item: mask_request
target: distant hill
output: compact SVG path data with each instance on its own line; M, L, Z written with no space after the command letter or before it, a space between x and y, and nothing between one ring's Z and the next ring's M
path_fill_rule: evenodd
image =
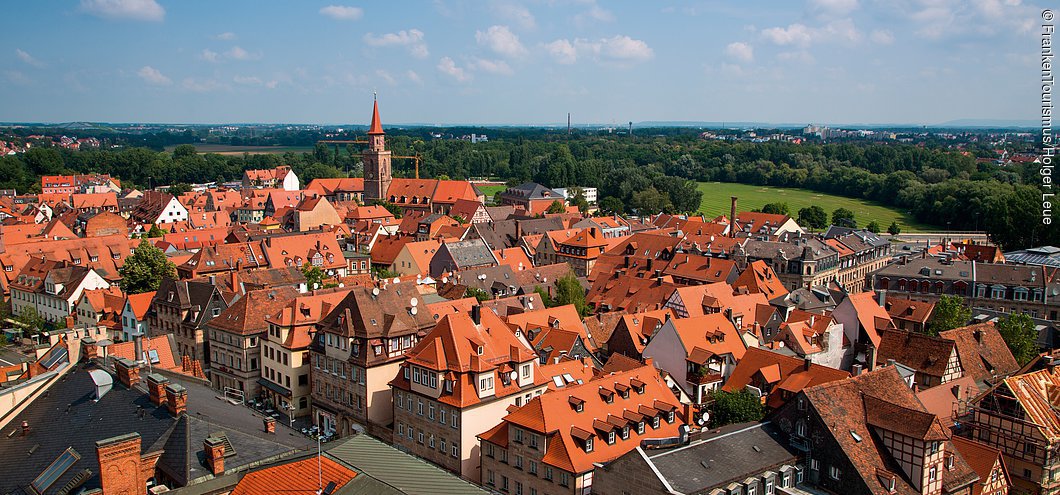
M958 119L928 126L929 127L958 128L962 127L971 128L1032 128L1040 126L1040 122L1033 120L999 119Z

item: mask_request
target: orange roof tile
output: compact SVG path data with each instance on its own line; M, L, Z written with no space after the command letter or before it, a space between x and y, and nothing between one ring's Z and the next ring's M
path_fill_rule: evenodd
M318 495L318 478L325 484L335 483L336 489L340 489L353 479L357 473L327 457L311 458L250 472L242 478L231 493L231 495Z

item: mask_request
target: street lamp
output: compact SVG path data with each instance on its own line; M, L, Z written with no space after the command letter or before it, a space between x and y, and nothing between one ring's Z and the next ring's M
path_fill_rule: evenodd
M295 408L293 404L285 401L283 407L284 409L288 411L289 421L289 425L292 430L293 428L294 416L293 416Z

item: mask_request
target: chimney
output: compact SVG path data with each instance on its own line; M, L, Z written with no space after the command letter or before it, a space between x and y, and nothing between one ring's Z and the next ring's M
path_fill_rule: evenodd
M210 285L212 285L216 286L216 276L214 275L209 275L209 279Z
M961 400L960 386L958 385L954 385L951 387L951 391L957 401Z
M852 376L859 376L862 372L863 368L861 364L853 364L852 366L852 370L851 372Z
M146 362L145 356L143 354L143 333L138 331L133 335L134 349L134 360L140 363Z
M145 492L146 480L143 473L154 473L154 465L150 466L150 470L144 469L141 453L141 436L134 432L123 435L97 441L96 448L99 465L99 471L102 493L127 494L141 493Z
M171 383L165 386L167 408L171 415L178 417L186 413L187 390L182 385Z
M224 473L225 469L224 464L225 447L222 439L211 436L204 440L204 451L206 464L214 476L218 476Z
M521 223L519 220L515 220L516 240L520 239L522 236L522 230Z
M645 365L648 366L654 366L654 362L653 358L644 358L643 360Z
M120 382L128 388L132 388L139 383L139 363L125 358L120 358L116 360L114 365L116 374Z
M275 434L276 423L276 419L266 415L263 419L263 426L265 432L271 434Z
M156 406L162 406L166 401L166 397L167 395L165 389L169 382L168 378L162 376L156 373L152 373L147 376L147 379L149 396L150 402Z
M81 352L83 357L87 360L95 360L98 356L98 347L95 340L89 337L87 337L81 340L82 349Z
M879 291L878 292L878 302L881 308L887 309L886 300L886 290L881 290Z
M481 324L481 305L476 305L471 307L471 318L474 324L479 325Z
M804 370L808 371L810 368L812 363L811 358L805 356L804 361Z
M976 329L973 331L973 335L977 343L981 343L982 341L982 332L980 329Z
M731 196L731 211L729 220L730 224L729 229L729 236L733 238L736 236L735 234L737 207L737 196Z

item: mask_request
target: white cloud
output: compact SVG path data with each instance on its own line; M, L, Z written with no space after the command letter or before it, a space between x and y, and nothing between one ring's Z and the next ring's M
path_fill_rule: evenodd
M912 0L899 4L899 10L919 26L915 33L923 38L935 39L958 35L966 35L991 36L1000 34L1027 33L1034 29L1038 15L1035 7L1023 4L1020 0Z
M199 92L209 92L227 88L228 87L213 79L206 79L204 80L192 78L185 78L182 82L183 88L190 91Z
M615 20L615 16L612 12L601 7L597 4L595 0L590 0L587 2L589 6L587 10L574 16L574 22L579 25L585 25L594 22L611 22Z
M735 42L728 44L725 51L727 55L735 59L745 62L750 62L754 59L753 47L746 43L740 42Z
M4 74L7 80L11 83L17 85L28 85L32 83L32 80L20 71L16 70L8 70L4 72Z
M269 89L274 89L278 86L279 82L279 81L275 80L271 80L266 83L265 82L265 87Z
M395 33L387 33L377 36L372 33L368 33L364 35L364 41L367 45L376 47L399 46L403 46L408 47L410 54L418 58L424 58L430 54L424 41L424 33L418 29L400 30Z
M781 27L775 27L766 29L762 31L763 36L768 40L779 45L789 45L793 44L800 45L807 45L812 41L813 37L812 30L803 24L795 23L785 28Z
M473 77L465 71L466 70L456 65L453 59L449 57L443 57L437 66L438 70L460 82L470 81Z
M894 42L894 37L892 32L888 30L878 30L871 31L870 40L875 43L883 45L887 45Z
M255 76L240 76L238 75L233 77L233 82L243 85L254 86L259 86L263 85L263 81L259 78Z
M200 55L202 59L212 63L218 61L219 57L218 53L208 49L203 49Z
M858 0L811 0L810 3L813 9L822 14L829 15L843 16L848 14L858 8Z
M376 76L378 77L389 85L392 86L396 85L396 81L394 77L387 71L382 69L379 69L375 71Z
M515 73L508 64L503 60L493 60L475 58L473 65L477 70L493 74L502 75L512 75Z
M218 34L214 36L214 39L219 40L226 41L230 41L236 39L236 34L232 32L224 32Z
M160 71L150 66L145 66L137 71L137 75L142 79L147 82L154 85L168 85L172 83L171 79L162 74Z
M411 81L417 84L423 84L422 78L419 75L419 74L412 70L408 70L406 73L406 77Z
M783 46L791 45L805 47L814 43L830 41L856 42L861 40L861 35L851 19L839 19L830 22L822 27L812 27L799 23L795 23L785 27L774 27L765 29L761 31L762 36L772 43Z
M644 41L635 39L625 35L617 35L610 38L604 38L597 40L590 40L579 38L570 41L562 39L554 41L545 45L546 50L551 54L557 63L566 64L572 64L580 57L589 56L600 62L624 65L646 61L654 57L654 51Z
M44 64L25 51L21 49L16 48L15 52L18 59L24 63L38 68L44 67Z
M225 56L234 60L254 60L262 58L261 53L251 53L239 46L235 46L225 52Z
M146 21L163 21L165 14L165 9L154 0L81 0L80 7L82 11L102 18L115 19L124 19Z
M536 20L532 13L523 5L512 3L492 3L492 10L501 18L514 22L523 29L534 29L536 26Z
M336 20L349 21L360 20L363 16L363 9L357 7L336 5L330 5L320 9L319 13Z
M565 39L560 39L544 45L546 50L551 54L557 63L569 65L575 63L577 59L577 51L571 42Z
M518 57L525 54L526 50L515 34L511 32L507 26L495 25L490 27L485 31L476 31L475 39L479 44L487 47L496 53L510 57Z
M814 63L815 61L814 57L808 52L804 50L796 50L798 51L782 52L777 54L777 59L783 61L796 63L805 65Z

